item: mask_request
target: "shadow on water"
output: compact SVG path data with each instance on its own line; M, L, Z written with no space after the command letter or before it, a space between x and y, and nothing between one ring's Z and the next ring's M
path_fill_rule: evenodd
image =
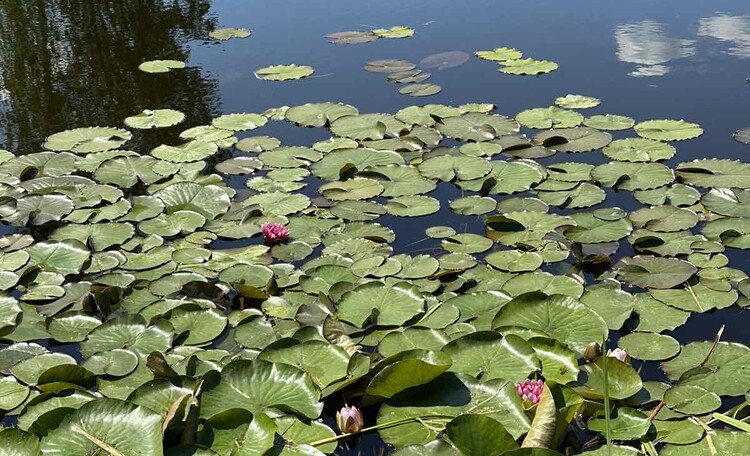
M204 38L215 27L216 19L208 15L211 5L210 0L174 0L167 2L159 0L77 1L55 0L11 0L0 2L0 98L0 124L4 131L3 146L17 154L38 152L43 139L56 131L85 126L121 126L124 118L148 108L171 108L183 111L196 122L206 122L219 113L220 107L216 81L205 77L199 68L156 75L137 71L138 64L151 59L188 60L190 53L189 41ZM175 130L149 134L146 143L139 134L129 146L137 149L174 139Z

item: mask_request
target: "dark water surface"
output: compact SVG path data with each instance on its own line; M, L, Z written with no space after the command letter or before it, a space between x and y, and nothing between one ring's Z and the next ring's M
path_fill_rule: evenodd
M290 0L286 1L214 0L3 0L0 4L0 144L17 154L38 152L45 136L70 128L99 125L121 126L123 119L146 108L173 108L187 113L186 121L175 128L136 134L132 149L145 152L161 142L178 143L177 134L188 127L204 124L224 112L260 112L273 107L324 101L339 101L356 106L361 112L392 112L413 104L487 102L497 104L499 113L512 116L524 109L551 105L558 96L573 93L601 98L603 103L585 114L622 114L641 120L671 118L699 123L706 132L695 140L677 143L678 154L668 165L708 157L748 160L750 147L735 142L730 134L750 123L750 3L746 0L635 0L615 2L597 0L551 1L442 0L422 1ZM364 72L364 63L377 59L405 59L417 62L430 54L461 50L473 55L466 64L434 73L429 81L442 86L442 93L418 100L398 93L398 86L386 82L384 75ZM451 213L444 202L441 212L415 221L384 217L378 221L395 229L399 237L393 246L397 252L427 252L440 246L438 241L424 239L424 228L437 224L452 225L459 231L483 232L483 222ZM689 323L673 333L682 342L712 339L721 325L726 324L725 339L750 342L749 314L736 307L691 317ZM558 71L537 77L501 75L494 63L476 59L472 52L504 46L519 48L526 56L558 62ZM324 37L326 33L406 24L417 31L412 38L346 46L331 45ZM305 129L275 122L251 133L277 136L285 145L308 145L329 135L325 129ZM253 71L271 65L293 63L315 67L314 77L275 84L253 78ZM185 60L190 68L159 75L137 71L140 62L153 59ZM247 27L254 35L225 42L208 41L208 32L217 27ZM461 195L458 188L443 184L433 195L445 202ZM633 208L632 196L608 193L608 203ZM750 272L750 261L736 251L731 251L731 265ZM575 156L576 161L605 162L601 152ZM562 153L541 162L546 164L571 160ZM662 377L655 368L651 378ZM633 135L616 133L615 138Z

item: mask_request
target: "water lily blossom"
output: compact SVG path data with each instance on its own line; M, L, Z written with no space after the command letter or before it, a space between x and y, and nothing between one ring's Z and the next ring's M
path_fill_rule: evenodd
M527 401L533 404L537 404L541 397L543 390L544 382L541 380L532 380L528 379L521 383L517 383L515 384L517 392L521 396L524 401Z
M607 355L607 356L615 358L622 362L628 362L629 358L629 354L624 350L620 348L617 348L613 350L608 350Z
M266 243L271 245L284 242L288 240L290 232L285 226L277 223L263 223L261 227L262 234Z
M336 419L337 425L342 433L347 434L360 431L364 426L364 420L361 412L356 406L344 406L341 410L336 413Z

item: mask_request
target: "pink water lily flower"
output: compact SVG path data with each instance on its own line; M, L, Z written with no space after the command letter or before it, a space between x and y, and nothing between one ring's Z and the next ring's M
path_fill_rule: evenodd
M628 362L629 356L629 354L624 350L620 348L616 348L613 350L608 350L607 355L608 356L617 359L622 362Z
M542 380L532 380L528 379L521 383L516 383L515 385L518 393L524 401L527 401L533 404L537 404L541 397L543 391L544 383Z
M336 419L337 425L342 433L347 434L360 431L364 425L363 417L361 412L356 406L344 406L341 410L336 413Z
M271 245L275 244L282 243L288 240L290 232L285 226L277 223L265 223L261 225L261 231L263 236L266 243Z

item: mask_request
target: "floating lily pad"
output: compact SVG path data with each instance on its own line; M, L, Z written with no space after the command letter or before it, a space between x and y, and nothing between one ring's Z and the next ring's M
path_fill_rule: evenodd
M330 43L342 45L351 44L359 44L374 41L380 37L369 31L346 31L344 32L339 32L328 34L326 36Z
M289 65L275 65L259 69L254 72L256 78L264 80L277 81L295 80L304 78L309 76L314 73L313 67L301 65L291 64Z
M645 162L665 160L673 157L676 152L675 148L669 144L647 139L633 138L627 138L620 140L615 140L603 149L603 153L608 157L614 160L633 162Z
M501 47L490 51L479 51L475 52L475 55L480 58L486 60L501 62L507 62L507 61L520 59L523 55L522 52L512 48Z
M209 34L210 37L217 40L228 40L232 38L245 38L250 36L251 32L244 28L222 28L211 31Z
M378 73L394 73L406 71L414 69L416 65L408 61L404 60L384 59L386 60L377 60L368 62L364 69L369 72Z
M637 256L630 258L623 258L615 267L618 274L621 279L633 285L645 288L655 288L662 289L671 288L684 282L697 272L697 268L688 262L676 259L655 257L651 256Z
M554 101L556 105L566 109L583 109L597 107L602 101L593 97L580 95L569 94L558 98Z
M559 152L583 152L590 151L602 148L608 145L612 140L611 134L587 127L578 127L576 128L562 128L538 133L534 138L535 143Z
M149 129L169 127L181 123L185 118L185 114L179 111L168 109L164 109L148 110L148 109L136 115L126 118L125 123L128 127L139 129Z
M399 89L399 92L403 94L408 95L415 97L430 96L438 93L442 90L440 86L433 84L408 84Z
M581 352L586 345L604 337L608 331L605 322L592 310L577 300L568 296L560 295L547 295L543 293L528 293L517 297L502 307L492 322L493 329L497 330L504 327L519 327L538 331L543 335L553 338L567 345L577 352Z
M551 128L569 128L578 126L583 121L583 116L576 112L554 106L546 108L536 108L527 110L520 113L515 118L521 125L532 128L544 129Z
M444 52L433 54L424 58L419 62L419 66L430 69L435 69L438 71L459 66L462 65L468 61L470 57L468 53L461 51L447 51L449 52Z
M138 69L145 72L150 73L166 73L174 69L182 69L186 66L184 62L176 60L154 60L150 61L146 61L139 65Z
M631 118L626 116L606 114L608 115L595 115L587 117L583 120L583 124L588 127L604 130L609 130L613 131L626 130L633 127L635 125L635 121Z
M414 35L414 30L408 27L404 26L395 26L388 28L383 28L373 29L372 33L378 36L384 38L405 38L410 37Z
M681 120L652 120L639 123L634 127L637 134L642 137L648 139L664 141L677 141L691 139L699 136L703 133L703 129L697 124L688 122Z
M671 337L665 335L643 332L635 332L622 337L618 342L618 346L627 351L630 356L634 358L649 361L657 361L671 358L679 353L680 347L679 343Z
M87 153L100 152L118 148L131 139L132 134L126 130L116 128L96 127L90 127L88 128L79 128L56 133L48 137L44 144L44 148L55 151L72 151L78 153Z
M558 69L558 64L554 62L546 60L538 60L531 58L525 59L517 59L504 61L502 62L505 66L498 71L509 74L522 75L537 75L549 73Z

